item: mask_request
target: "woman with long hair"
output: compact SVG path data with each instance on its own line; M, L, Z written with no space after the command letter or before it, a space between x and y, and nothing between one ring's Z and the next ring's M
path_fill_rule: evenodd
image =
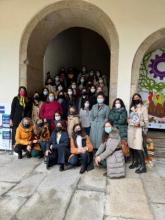
M124 177L125 175L125 162L124 157L120 144L120 138L118 130L114 127L113 126L111 122L106 122L104 126L104 130L102 142L97 151L95 156L95 162L98 167L100 163L104 165L103 166L107 167L107 171L106 175L111 178L117 178Z
M128 167L131 169L137 168L135 172L138 173L144 173L147 171L146 168L144 155L143 142L143 136L142 134L143 130L147 128L148 124L148 111L147 107L143 105L142 98L139 93L135 93L132 97L129 114L128 123L128 144L131 150L132 158L132 164Z
M80 173L82 174L83 173L87 170L88 166L90 163L92 159L92 155L93 147L90 140L89 136L84 132L81 126L81 124L75 124L73 128L73 132L72 136L70 140L70 147L71 155L69 159L69 163L73 166L81 165Z
M10 125L12 128L12 143L13 147L15 143L15 138L16 130L18 126L24 117L31 117L32 110L32 106L30 101L28 97L26 88L24 86L20 86L18 91L18 95L13 98L11 106L10 121Z

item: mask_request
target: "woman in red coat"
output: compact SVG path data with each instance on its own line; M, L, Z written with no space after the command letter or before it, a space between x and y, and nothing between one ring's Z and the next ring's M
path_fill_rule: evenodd
M49 125L50 130L52 130L54 122L54 116L56 112L60 113L60 115L63 115L63 110L61 104L60 104L55 100L55 96L54 93L50 92L48 98L47 102L44 103L41 107L39 115L40 115L40 118L45 120L46 119Z

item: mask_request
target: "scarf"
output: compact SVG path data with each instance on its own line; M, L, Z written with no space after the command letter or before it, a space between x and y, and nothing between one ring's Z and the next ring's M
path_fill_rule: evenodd
M25 98L26 97L20 96L19 99L19 103L24 109L26 107Z

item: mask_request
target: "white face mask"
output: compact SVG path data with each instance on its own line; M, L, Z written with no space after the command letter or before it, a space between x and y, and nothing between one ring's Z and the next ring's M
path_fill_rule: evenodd
M72 95L72 91L68 91L68 95Z
M80 81L81 83L85 83L83 82L86 80L82 79Z
M52 102L53 102L55 98L53 97L55 96L49 96L49 101Z
M61 120L61 116L55 116L55 120L57 121Z
M86 103L84 104L85 108L89 108L89 103Z
M91 93L95 93L95 89L93 87L91 90Z
M117 109L121 108L121 104L120 103L116 103L115 106Z
M76 85L73 84L72 87L72 89L76 89Z
M46 90L44 91L43 92L43 93L45 96L48 95L48 91Z
M58 91L62 91L63 89L62 85L61 87L60 85L58 88Z

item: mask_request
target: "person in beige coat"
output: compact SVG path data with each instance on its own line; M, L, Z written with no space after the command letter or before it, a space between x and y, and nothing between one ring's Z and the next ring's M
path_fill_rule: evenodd
M95 155L95 162L97 166L101 163L102 165L107 167L107 176L111 178L118 178L125 177L125 161L123 153L121 148L120 141L120 137L119 132L116 127L112 127L112 123L108 122L106 122L104 126L104 131L102 143L98 149Z
M70 139L72 136L74 124L75 125L80 123L80 119L78 115L77 116L76 108L73 106L72 105L69 109L69 113L67 123L67 129L69 137Z
M132 157L132 164L128 167L131 169L137 168L135 172L138 173L142 173L146 172L145 160L144 156L143 141L143 137L142 132L146 130L148 125L148 111L147 107L143 105L142 99L140 95L137 93L135 93L132 98L131 104L130 107L130 111L128 121L128 144L131 151Z

